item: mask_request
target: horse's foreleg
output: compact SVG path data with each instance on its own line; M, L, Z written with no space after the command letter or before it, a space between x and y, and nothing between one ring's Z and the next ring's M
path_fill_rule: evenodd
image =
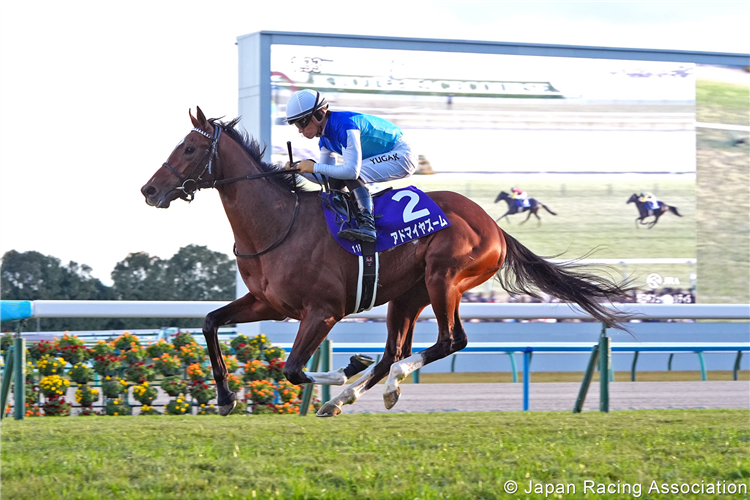
M511 212L510 210L497 219L496 218L496 222L498 222L502 219L508 216ZM510 223L510 219L508 219L509 224Z
M371 365L356 382L348 386L344 391L334 398L322 405L318 411L316 416L323 417L335 416L341 413L341 406L348 404L353 404L363 393L367 391L366 385L372 378L377 365Z
M339 369L327 372L304 372L308 377L313 380L313 383L323 385L344 385L350 378L366 369L373 364L374 360L368 356L362 355L355 355L350 358L350 362L348 366L339 368Z
M347 382L343 370L321 373L305 373L303 369L315 351L333 327L341 319L319 311L308 311L301 321L300 326L290 353L285 364L283 372L285 376L294 385L313 383L328 385L341 385Z
M234 323L244 323L274 319L279 320L285 318L265 303L257 300L254 296L248 294L208 314L204 320L203 333L206 341L217 390L217 397L220 415L227 416L236 406L236 394L229 390L227 379L228 371L222 355L218 337L218 327Z
M383 357L379 363L369 368L355 383L350 385L339 395L323 405L316 415L321 416L334 416L339 414L343 405L352 404L358 400L362 395L373 387L388 374L391 367L394 362L411 355L411 347L416 319L429 302L429 296L423 281L413 287L403 295L389 302L387 321L388 337Z

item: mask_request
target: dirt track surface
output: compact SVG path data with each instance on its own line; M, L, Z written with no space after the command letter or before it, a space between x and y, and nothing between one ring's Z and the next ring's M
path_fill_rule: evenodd
M384 386L380 384L367 393L353 405L344 406L343 413L375 413L469 411L523 411L523 383L504 383L497 384L403 384L400 400L392 410L386 410L383 404L382 395ZM750 381L693 381L687 382L610 382L610 411L625 410L666 409L750 408ZM531 411L572 411L580 387L580 383L530 383L529 407ZM591 383L583 410L599 410L599 383ZM339 394L336 388L332 388L332 396Z

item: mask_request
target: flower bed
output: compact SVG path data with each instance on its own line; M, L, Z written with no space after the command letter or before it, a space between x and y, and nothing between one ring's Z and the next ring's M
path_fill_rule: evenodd
M26 416L105 415L113 416L134 415L201 415L217 413L215 384L205 349L196 343L190 334L178 333L170 339L144 344L134 335L126 333L108 342L99 341L92 347L86 347L80 339L66 333L62 339L29 344L27 356ZM238 404L234 414L291 414L299 412L301 386L293 386L283 378L285 350L271 344L264 335L250 337L239 335L229 343L221 343L222 353L229 373L227 380L230 389L237 394ZM67 401L68 388L75 388L75 400ZM167 404L159 404L159 398L172 397Z

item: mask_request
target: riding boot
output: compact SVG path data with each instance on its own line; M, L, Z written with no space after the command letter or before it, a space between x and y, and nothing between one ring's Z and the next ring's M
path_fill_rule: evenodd
M356 240L370 242L375 242L377 237L374 219L373 201L367 187L361 187L351 191L357 206L358 212L355 217L357 222L357 228L351 228L344 229L338 233L340 237L352 240Z

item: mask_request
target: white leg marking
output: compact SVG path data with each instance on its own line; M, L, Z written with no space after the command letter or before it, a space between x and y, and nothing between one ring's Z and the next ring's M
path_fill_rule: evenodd
M385 392L386 394L394 392L398 390L399 382L403 380L409 374L420 368L424 365L424 359L421 353L418 353L396 363L391 366L389 376L385 385Z
M348 404L353 404L366 391L365 387L368 381L372 378L372 374L375 365L370 365L363 373L359 380L349 386L339 395L323 405L318 412L317 416L333 416L339 414L341 406Z
M338 396L331 401L340 406L346 404L353 404L365 391L366 393L365 387L368 381L372 378L372 374L375 365L371 365L362 375L356 382L350 385Z
M343 367L337 370L328 372L304 372L308 377L312 379L314 384L329 385L344 385L348 379L344 374L344 369Z

